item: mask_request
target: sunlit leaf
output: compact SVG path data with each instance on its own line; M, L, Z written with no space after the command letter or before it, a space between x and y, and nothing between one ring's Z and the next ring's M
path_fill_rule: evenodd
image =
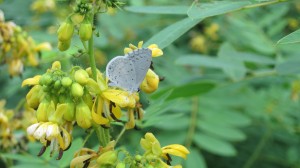
M297 30L282 38L276 43L278 44L289 44L296 43L300 43L300 29Z

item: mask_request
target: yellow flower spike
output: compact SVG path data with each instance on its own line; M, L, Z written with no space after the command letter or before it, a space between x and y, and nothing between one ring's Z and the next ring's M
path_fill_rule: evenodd
M131 108L129 108L127 113L128 117L128 121L125 125L126 130L127 129L131 129L134 128L135 124L134 114L134 110Z
M152 93L158 89L159 81L159 77L155 72L150 69L149 69L145 77L145 78L142 82L140 86L140 89L146 93Z
M92 109L92 117L94 122L101 125L105 125L105 124L109 123L109 119L106 118L102 116L103 109L103 105L104 101L103 100L100 96L96 99L98 100L94 102ZM96 113L95 110L95 106L96 102L97 104Z
M84 161L91 159L93 156L88 154L86 155L78 156L73 159L72 160L70 164L70 168L80 167L84 167L83 166Z
M139 41L138 46L138 48L142 48L143 44L143 41Z
M52 63L52 65L51 69L54 70L60 70L61 69L61 65L60 61L56 61Z
M136 102L134 96L127 92L122 90L110 89L106 89L102 94L105 98L113 102L117 105L121 107L122 108L128 107L130 108L134 108L136 104Z
M39 83L39 81L41 77L41 75L37 75L32 78L25 79L22 83L22 87L26 86L24 85L30 85L28 86L34 85L38 85Z
M154 44L150 44L152 45L148 46L148 49L152 50L152 57L158 57L163 55L163 51L159 48L158 49L158 45Z
M39 44L33 49L38 52L43 50L46 51L50 51L52 48L51 44L48 42L44 42Z
M124 48L124 54L127 54L133 51L131 48L126 48L128 47Z

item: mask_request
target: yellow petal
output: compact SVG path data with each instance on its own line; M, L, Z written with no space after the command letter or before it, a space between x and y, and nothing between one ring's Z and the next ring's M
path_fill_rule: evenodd
M165 149L161 151L163 152L161 153L165 154L169 154L181 157L185 159L186 159L187 154L179 150L173 149Z
M151 45L147 47L151 50L152 50L152 57L156 57L161 56L163 55L163 51L159 48L158 47L156 44L151 44Z
M25 79L22 83L22 87L26 85L30 85L28 86L33 85L38 85L39 83L39 81L41 77L41 75L37 75L32 78Z
M138 44L138 48L142 48L143 44L143 41L140 41Z
M105 98L113 102L117 105L121 107L122 108L128 107L130 108L134 108L136 104L135 98L134 98L133 94L131 94L125 91L112 89L106 89L102 94Z
M127 54L133 51L131 48L126 48L128 47L124 48L124 54Z
M104 125L108 123L109 121L110 120L102 116L103 108L103 103L104 103L102 98L101 97L97 99L99 100L97 101L95 101L94 105L93 103L92 112L92 117L93 121L97 123L97 124ZM95 113L95 103L97 102L97 108L96 110L97 110Z
M43 42L45 43L41 43L35 47L35 51L39 51L43 50L50 51L52 48L51 44L48 42Z
M189 154L190 153L188 149L182 145L178 144L172 144L167 146L166 146L162 148L163 150L168 149L173 149L178 150L186 154Z
M93 156L91 155L82 155L84 156L79 156L73 159L70 164L70 168L75 168L76 166L81 167L83 167L79 165L83 165L83 162L91 158Z

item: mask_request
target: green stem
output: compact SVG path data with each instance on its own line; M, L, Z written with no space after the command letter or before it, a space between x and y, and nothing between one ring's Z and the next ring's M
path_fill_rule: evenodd
M270 128L266 128L268 129L265 133L256 147L253 153L247 161L243 167L244 168L248 168L252 167L252 166L259 157L260 154L263 148L266 144L268 140L271 135L271 131Z
M85 138L82 144L82 147L84 147L84 146L92 134L93 134L94 130L91 130L87 136Z
M94 43L93 36L89 39L88 44L88 53L89 57L90 65L92 71L92 75L94 80L97 81L97 71L94 54ZM98 138L99 142L101 146L106 146L110 140L110 136L109 129L105 129L96 124L94 124L94 129ZM94 15L93 13L90 20L90 21L93 26Z
M124 126L117 138L115 142L116 145L120 139L125 132L126 131L126 127Z
M186 143L185 143L187 148L189 148L191 146L195 132L196 128L197 120L197 114L199 110L199 98L197 97L193 97L192 100L192 108L190 120L190 123L187 135Z

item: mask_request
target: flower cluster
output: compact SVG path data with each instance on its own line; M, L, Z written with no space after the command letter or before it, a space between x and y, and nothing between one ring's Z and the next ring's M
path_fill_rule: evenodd
M87 2L82 1L78 1L77 3L76 1L76 7L74 8L74 12L68 16L65 20L60 26L57 32L58 34L58 38L59 42L58 43L58 47L60 51L64 51L68 49L70 46L72 37L76 28L78 28L78 34L82 42L87 41L91 38L93 33L92 22L93 18L91 18L92 16L91 17L92 4Z
M51 48L50 44L46 43L36 44L34 40L25 32L18 26L14 22L8 21L10 22L5 22L4 13L0 9L0 62L5 62L8 66L9 75L13 76L22 75L24 63L33 66L37 66L38 64L37 54L44 50L50 50Z
M178 144L174 144L166 146L161 148L159 141L155 137L152 133L146 133L144 138L141 139L140 144L145 151L143 155L138 155L132 156L127 152L121 149L114 150L115 141L111 141L107 146L103 148L99 148L97 152L93 150L86 148L81 149L75 154L70 166L72 168L77 167L110 167L123 168L127 167L136 168L148 167L155 168L153 167L166 168L180 168L183 166L179 165L171 166L171 159L170 155L174 155L186 159L186 157L189 152L184 146ZM125 158L119 158L119 154L123 152L125 154Z
M31 10L32 10L39 13L44 13L50 11L54 11L55 7L56 9L56 4L55 0L35 0L31 5Z

